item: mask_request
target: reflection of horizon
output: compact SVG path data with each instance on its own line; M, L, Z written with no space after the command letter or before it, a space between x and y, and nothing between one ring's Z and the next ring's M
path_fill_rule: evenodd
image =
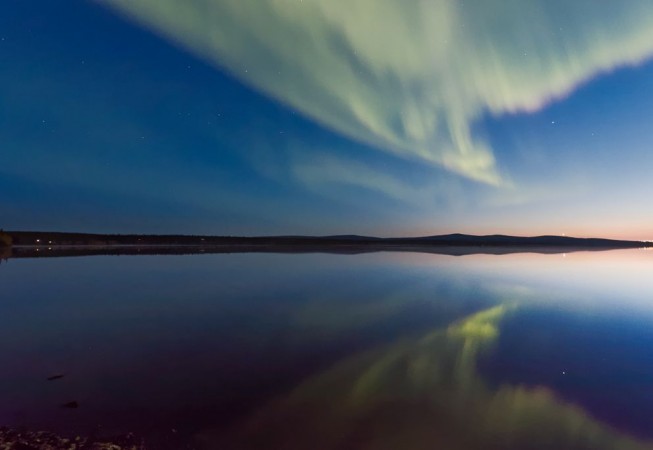
M291 245L279 244L253 245L246 244L228 245L161 245L155 244L143 245L121 244L111 245L59 245L47 248L48 252L42 253L43 246L26 245L16 246L10 256L14 258L33 258L114 255L127 255L132 256L155 255L160 256L171 255L228 254L317 254L358 255L376 253L388 253L418 255L437 255L457 257L525 255L535 256L573 254L589 254L612 253L627 250L638 250L646 248L564 246L560 247L527 245L528 246L474 245L382 244L366 244L347 243L346 245L329 243L320 244L295 244Z
M514 307L504 304L474 314L447 327L430 333L418 340L401 342L380 351L364 353L349 359L304 383L285 398L262 409L236 429L225 441L218 432L206 432L201 438L211 448L356 449L521 449L638 449L653 448L650 443L638 442L593 419L579 407L565 403L544 387L529 388L504 385L492 390L479 376L476 367L477 358L494 344L499 334L498 324Z
M8 261L8 260L12 255L12 251L11 247L0 246L0 263Z

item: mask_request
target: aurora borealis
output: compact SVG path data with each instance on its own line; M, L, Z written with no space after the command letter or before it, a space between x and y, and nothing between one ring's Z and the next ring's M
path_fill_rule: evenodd
M340 0L186 0L116 0L55 2L9 0L0 19L0 57L7 62L0 71L0 198L5 228L116 232L166 232L228 234L330 234L419 235L451 232L570 235L652 240L653 213L643 205L653 188L650 117L653 112L653 5L644 0L616 2L568 1Z

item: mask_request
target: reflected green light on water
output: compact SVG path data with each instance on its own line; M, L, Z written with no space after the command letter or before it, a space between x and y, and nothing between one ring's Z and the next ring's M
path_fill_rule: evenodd
M438 255L386 254L350 256L318 255L220 255L177 257L113 257L10 260L0 268L4 297L0 303L0 399L0 423L87 434L100 422L106 429L141 432L159 449L194 447L209 449L507 449L653 449L651 433L653 349L653 281L646 275L653 265L651 252L632 251L559 255L481 255L462 258ZM54 406L75 399L81 404L79 411L62 413ZM55 383L44 381L52 373L67 374Z
M360 354L309 380L284 398L264 408L225 441L222 432L218 436L206 431L201 439L212 448L230 448L339 449L344 448L377 449L429 449L436 448L459 449L537 449L560 448L589 449L638 449L653 448L651 443L636 441L595 420L580 408L566 403L545 387L530 388L504 385L496 389L489 388L476 371L476 361L481 353L488 350L499 336L501 321L517 307L513 304L503 304L469 316L443 329L434 331L419 339L391 346L385 349Z

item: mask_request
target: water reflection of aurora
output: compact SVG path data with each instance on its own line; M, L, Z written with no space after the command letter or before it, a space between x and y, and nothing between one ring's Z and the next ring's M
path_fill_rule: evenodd
M479 312L415 340L407 340L384 349L357 355L310 379L284 398L263 408L239 426L225 439L222 432L205 432L201 438L209 447L224 448L345 449L430 449L435 448L458 449L636 449L653 448L651 443L636 441L595 420L579 407L565 403L546 387L530 388L506 385L493 389L479 376L476 364L480 355L490 350L499 336L501 320L516 307L504 304Z

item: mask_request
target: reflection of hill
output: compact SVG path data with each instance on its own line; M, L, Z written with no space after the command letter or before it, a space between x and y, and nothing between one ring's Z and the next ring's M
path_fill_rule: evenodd
M100 254L162 254L225 253L264 252L287 253L300 253L317 252L351 254L384 251L404 251L459 255L483 253L500 254L520 252L559 253L581 250L597 250L644 247L652 244L636 241L625 241L602 239L586 239L558 236L520 237L498 235L486 236L476 236L459 234L410 238L380 238L350 235L321 237L305 236L233 237L226 236L150 235L109 235L43 232L10 232L15 248L14 257L77 256Z
M260 411L224 438L217 432L207 432L202 437L208 448L314 449L318 450L337 449L504 449L644 449L653 447L626 437L589 417L583 410L563 402L545 388L528 389L516 386L504 386L494 391L477 375L476 364L477 357L492 345L499 333L498 323L512 308L503 305L475 314L444 329L435 331L416 341L397 344L383 351L366 353L345 361L321 375L311 379L284 398Z
M360 245L351 243L346 245L342 244L315 245L311 244L291 245L251 245L247 244L231 245L135 245L131 246L113 245L90 245L68 246L39 247L33 246L15 246L11 257L18 258L38 258L106 255L183 255L206 254L244 253L283 253L287 254L320 253L350 255L379 252L408 252L460 256L480 254L503 255L518 253L559 254L580 251L604 251L623 247L581 247L525 246L450 246L394 245L370 244Z

